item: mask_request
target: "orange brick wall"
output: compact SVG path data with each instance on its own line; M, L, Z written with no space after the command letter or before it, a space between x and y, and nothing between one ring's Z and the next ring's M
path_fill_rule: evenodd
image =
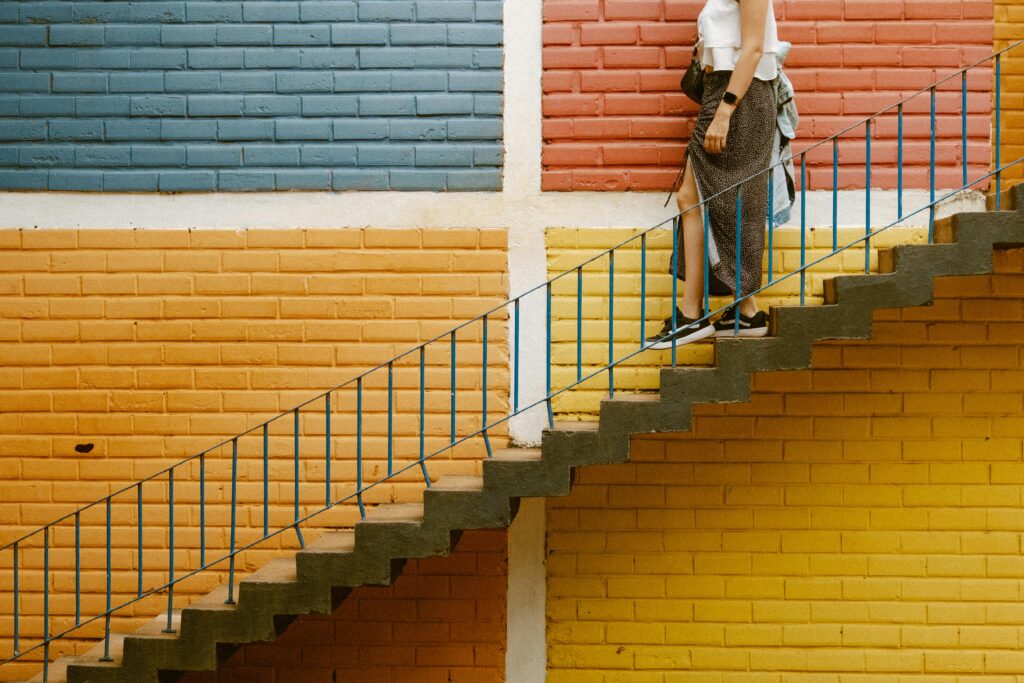
M690 60L702 0L544 0L543 188L547 190L659 190L669 188L681 163L698 108L679 91L679 78ZM991 0L775 0L780 37L795 44L785 67L795 86L801 116L798 149L878 112L901 97L992 53L993 7ZM939 95L939 187L960 187L959 95ZM974 176L989 163L991 77L980 73L971 83L970 159ZM906 187L927 187L928 144L927 97L908 109ZM875 130L873 187L896 187L896 120L892 115ZM842 188L864 187L863 131L852 133L840 152ZM809 157L809 188L831 188L831 149Z
M1021 540L1024 529L1024 250L997 252L997 275L937 280L934 305L876 312L873 339L815 344L813 370L755 374L750 402L696 406L693 433L636 437L629 464L583 469L569 498L548 500L549 682L634 681L922 681L1017 680L1024 674Z
M1004 111L1003 117L1001 162L1005 164L1024 156L1024 45L1007 53L1002 64L1003 74L1002 84L1003 92L1002 104ZM1017 0L995 0L995 49L1000 50L1016 42L1024 39L1024 6ZM1024 163L1007 170L1005 177L1009 179L1024 179Z
M506 572L506 531L466 531L450 557L410 561L392 587L365 587L354 590L334 613L328 616L303 616L294 621L275 642L244 645L214 673L187 673L181 683L345 683L502 683L504 679Z
M0 544L189 455L202 451L496 305L506 298L506 233L502 230L342 229L274 231L0 230ZM415 353L394 365L394 470L410 465L419 454L419 357ZM323 401L305 407L300 420L300 506L302 515L325 504L325 428ZM206 455L206 561L229 549L231 448L222 446ZM259 430L239 440L238 547L262 537L262 440ZM354 385L332 394L332 498L351 495L356 475L356 399ZM180 575L199 566L199 462L175 472L176 567ZM366 379L363 394L363 483L386 476L387 428L386 371ZM270 426L270 530L293 521L293 423L290 415ZM457 430L462 436L479 428L482 369L481 330L479 324L459 331ZM449 344L439 342L426 353L426 454L449 444ZM114 605L133 596L137 584L135 490L114 498ZM162 477L144 486L145 588L160 586L166 579L167 481ZM82 514L83 617L103 610L105 514L102 504ZM66 591L73 583L73 523L70 519L53 532L51 565L63 594L53 599L54 632L67 628L74 604ZM22 634L27 643L40 633L42 552L39 539L22 547ZM489 407L493 416L506 409L507 353L503 320L495 316L489 327ZM429 476L478 472L482 446L475 439L430 460ZM418 466L366 494L365 502L418 501L424 480ZM261 566L277 549L297 547L291 532L242 555L241 572ZM179 587L182 601L223 581L219 567ZM358 515L351 501L309 525L350 525ZM0 602L10 604L10 551L0 556ZM129 620L155 614L165 607L154 597L123 613ZM0 620L0 638L11 637L11 620ZM98 622L83 632L94 637L102 630ZM77 444L94 444L87 454L74 451Z

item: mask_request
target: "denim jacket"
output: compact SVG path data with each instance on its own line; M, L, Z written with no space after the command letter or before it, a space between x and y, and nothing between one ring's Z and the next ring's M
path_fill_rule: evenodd
M782 65L792 46L787 42L780 41L776 55L779 67L779 74L772 83L776 98L777 112L777 125L775 131L771 163L773 167L773 223L777 225L788 222L791 216L792 207L795 201L795 169L790 146L790 141L795 138L799 117L794 98L794 89L789 79L782 70Z

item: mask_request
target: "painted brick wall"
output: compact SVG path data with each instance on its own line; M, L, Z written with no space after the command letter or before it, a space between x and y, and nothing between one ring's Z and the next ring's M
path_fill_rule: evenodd
M502 230L339 229L335 230L162 231L158 230L0 230L0 544L178 460L204 450L496 305L506 297L506 233ZM419 357L415 353L394 365L394 469L414 463L419 453ZM387 377L385 371L365 380L363 399L363 482L375 481L387 473ZM332 496L348 496L355 480L356 399L354 385L334 393L332 405ZM228 548L231 449L227 446L206 455L207 559ZM260 430L240 441L239 546L262 535L262 450ZM449 346L440 343L426 354L426 453L449 444ZM301 508L305 512L324 504L324 404L304 408L301 423ZM282 419L270 426L270 528L293 520L292 419ZM459 331L457 430L465 435L480 425L481 329L471 326ZM197 463L176 473L175 506L179 571L199 564ZM135 591L135 492L115 499L115 604ZM146 586L161 585L165 575L166 480L146 486ZM102 505L82 515L85 609L102 605L105 531ZM507 410L508 358L503 320L494 318L489 328L489 406L494 412ZM23 546L23 637L39 631L42 555L37 544ZM429 461L429 476L478 472L483 447L473 439ZM366 503L419 500L424 480L418 466L366 494ZM73 523L69 520L53 536L53 568L64 587L73 586ZM295 534L287 534L246 553L239 562L242 572L260 567L281 548L295 548ZM224 578L214 569L176 591L184 600L217 584ZM358 513L349 503L310 526L352 524ZM125 612L128 621L162 610L159 598ZM55 630L67 625L71 601L54 600ZM0 601L10 600L10 565L0 566ZM0 621L0 638L10 638L10 619ZM88 454L75 452L78 444L93 444Z
M575 274L557 280L553 285L553 385L556 389L576 382L579 362L583 378L608 364L608 258L597 259L583 269L583 307L577 311L577 278ZM620 358L639 346L641 338L657 332L665 318L671 315L672 278L669 272L672 242L670 229L648 233L645 278L646 300L642 335L640 322L641 258L639 238L616 251L615 304L615 358ZM548 277L554 277L631 238L638 232L620 229L579 229L551 228L547 231ZM825 259L807 270L805 301L809 306L823 303L823 281L841 273L864 273L864 252L861 244L827 259L832 249L832 229L808 229L806 262ZM646 351L622 363L615 371L616 389L656 391L660 384L660 369L671 363L671 351ZM601 400L607 397L608 373L603 373L553 400L555 412L565 415L598 416ZM781 228L774 230L771 267L775 280L800 267L799 231ZM877 249L905 243L927 242L927 228L901 227L890 228L872 239L871 269L877 271ZM767 312L772 305L799 305L799 277L793 277L776 283L759 298L760 307ZM714 345L707 342L677 347L677 363L707 365L714 363ZM839 245L848 244L863 236L863 228L842 228L837 235ZM714 311L731 303L726 298L711 297L711 306ZM768 284L768 251L763 258L763 284ZM579 357L577 351L577 314L582 333Z
M1024 156L1024 47L1019 47L1004 56L1002 85L1004 93L1002 103L1004 110L1002 134L1002 163L1007 163ZM995 0L995 49L1000 50L1016 42L1024 39L1024 7L1014 0ZM1021 164L1007 170L1005 177L1009 179L1024 179L1024 169Z
M689 62L703 0L545 0L544 9L543 187L548 190L657 190L669 188L682 161L697 109L679 90L679 77ZM780 37L795 44L785 67L796 88L801 120L797 149L871 115L941 76L992 53L993 7L991 0L894 0L876 3L860 0L776 0ZM970 81L969 160L975 175L990 162L991 77L980 73ZM939 95L939 186L959 187L958 165L961 157L958 96L953 92ZM907 187L927 187L928 98L923 97L907 108ZM881 122L875 134L873 187L896 187L896 115ZM864 132L853 132L840 149L841 187L864 187ZM811 189L831 188L831 148L808 157Z
M97 2L56 0L48 2L10 1L0 7L0 189L117 191L374 190L488 190L501 188L502 3L498 0L418 0Z
M331 616L299 616L275 642L244 645L213 674L186 674L181 683L289 683L300 680L309 683L498 683L504 682L506 578L506 531L466 531L450 557L411 560L392 587L361 587L352 592Z
M693 433L635 438L629 464L582 470L571 496L548 502L549 680L553 683L625 680L888 681L1017 680L1024 672L1020 646L1024 472L1024 249L997 253L997 275L937 279L934 306L876 312L873 340L815 344L813 370L756 374L750 403L696 406Z

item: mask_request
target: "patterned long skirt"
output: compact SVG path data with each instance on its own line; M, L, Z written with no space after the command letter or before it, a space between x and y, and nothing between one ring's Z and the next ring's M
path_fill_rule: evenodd
M768 208L768 173L761 173L742 185L741 209L740 256L737 260L737 188L727 189L768 168L771 158L771 150L777 118L774 93L771 83L755 78L731 117L725 150L719 154L711 154L704 149L704 139L733 72L717 71L706 74L702 104L687 152L701 199L709 198L709 261L712 274L732 291L735 289L737 261L739 263L741 295L755 291L761 286L765 228ZM679 257L679 278L684 276L683 259Z

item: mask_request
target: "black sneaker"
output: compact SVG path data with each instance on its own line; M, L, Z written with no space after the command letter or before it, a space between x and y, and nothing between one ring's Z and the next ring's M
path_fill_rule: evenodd
M697 341L712 336L715 332L715 328L706 317L702 320L686 318L677 307L676 312L676 328L673 333L671 316L664 321L661 331L657 334L645 339L645 345L650 349L660 350L671 348L673 343L677 346Z
M738 334L737 335L735 322L737 309L735 305L728 308L714 324L714 337L730 337L734 336L745 337L765 337L768 331L767 316L764 311L759 311L753 316L749 317L740 313Z

